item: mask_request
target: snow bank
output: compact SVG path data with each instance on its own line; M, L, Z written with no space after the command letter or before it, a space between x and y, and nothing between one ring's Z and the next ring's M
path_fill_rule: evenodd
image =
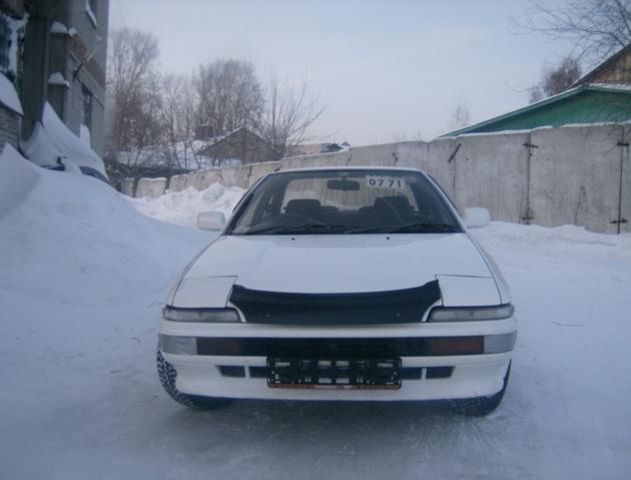
M90 130L88 126L84 124L80 124L80 132L79 137L86 145L91 146L91 134Z
M38 182L40 173L39 169L31 164L18 153L10 144L6 143L0 155L0 218L25 199Z
M162 196L151 198L147 197L141 198L128 198L132 205L138 210L144 214L163 221L180 225L195 226L198 213L204 211L219 211L229 218L235 205L241 198L245 190L238 187L227 187L219 183L214 183L205 190L199 191L192 187L178 192L168 191Z
M67 305L114 306L140 298L150 292L163 291L173 276L173 272L164 270L162 263L170 264L175 258L179 264L186 263L191 252L180 254L182 241L186 243L187 233L183 229L158 222L136 212L123 196L106 184L84 175L46 170L31 166L9 147L5 147L0 163L0 178L2 183L12 184L9 189L2 188L1 207L9 212L1 218L0 233L0 289L35 300ZM208 238L208 234L202 235L192 229L192 238Z
M42 116L42 121L37 123L29 140L22 145L22 150L28 159L41 166L49 167L58 165L57 160L61 158L62 162L66 157L80 167L90 167L106 175L103 161L89 146L69 129L59 118L50 104L46 103Z

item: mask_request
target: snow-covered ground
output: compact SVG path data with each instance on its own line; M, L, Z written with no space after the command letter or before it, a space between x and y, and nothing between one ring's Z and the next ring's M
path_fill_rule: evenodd
M79 174L47 171L25 164L8 171L0 161L0 186L9 173L14 184L25 178L30 193L0 210L0 253L0 442L0 479L216 479L417 478L622 479L631 478L631 354L631 237L593 234L574 227L552 229L495 223L476 234L497 260L512 287L520 318L520 331L511 380L505 400L497 411L485 419L456 416L440 405L238 402L214 412L195 412L175 404L162 392L154 368L157 318L168 287L188 259L209 240L207 232L158 222L135 211L127 200L99 181ZM190 210L223 208L228 211L237 198L218 185L219 193L202 204L166 198L132 202L142 211L190 225Z

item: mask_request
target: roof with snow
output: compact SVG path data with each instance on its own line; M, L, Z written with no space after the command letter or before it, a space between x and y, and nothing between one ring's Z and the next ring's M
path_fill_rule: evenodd
M470 133L500 132L510 130L526 130L546 126L556 127L573 124L585 124L623 122L631 120L631 85L623 84L587 84L575 87L522 108L498 116L442 135L444 137Z

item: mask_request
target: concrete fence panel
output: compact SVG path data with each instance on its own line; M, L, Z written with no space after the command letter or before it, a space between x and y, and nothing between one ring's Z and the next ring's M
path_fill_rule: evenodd
M564 224L572 224L584 226L593 231L613 233L617 233L617 225L609 223L617 219L619 210L621 173L621 152L618 144L622 137L622 126L603 126L599 127L571 127L560 129L549 129L533 130L530 142L534 146L531 160L530 193L530 204L534 223L545 226L556 226Z
M164 194L166 185L166 178L162 177L157 178L143 178L139 179L136 192L136 197L158 197Z
M395 158L396 162L396 166L400 167L417 168L421 168L421 157L427 148L428 143L420 141L415 141L413 142L403 142L396 144Z
M350 152L337 152L333 153L329 153L312 155L306 155L294 157L287 157L280 160L282 170L301 168L306 168L321 167L346 165L350 156Z
M528 150L524 145L530 136L526 133L501 135L462 136L455 139L457 151L453 157L455 202L463 212L466 207L483 207L489 209L494 220L519 223L526 212L528 185L527 178Z
M175 175L171 177L169 186L169 190L177 192L185 189L192 185L192 178L190 174L182 174L178 175Z
M419 168L433 177L441 186L455 203L454 178L454 165L453 158L456 151L456 143L452 137L445 139L438 139L431 142L407 142L399 144L397 151L397 165L402 167Z
M347 156L346 163L341 165L360 166L393 166L397 164L397 144L382 144L384 145L367 146L354 148L350 151L346 152Z
M237 187L246 188L248 187L248 179L250 171L249 165L242 166L226 167L213 170L218 176L218 181L223 184L230 187L237 186Z
M179 191L191 186L202 191L217 181L228 186L250 187L264 174L280 169L338 166L397 166L419 168L427 172L438 181L461 211L474 205L489 208L494 219L518 223L526 221L547 226L577 224L599 232L631 231L631 160L630 155L631 125L600 125L588 127L570 127L497 134L467 135L424 142L406 142L353 148L349 151L284 158L280 161L232 167L217 168L171 177L170 190ZM164 192L164 179L141 179L135 196L157 196ZM133 180L122 183L123 192L132 195Z
M129 196L134 196L134 179L132 178L124 178L121 182L120 186L121 190L121 194L122 193Z
M269 173L273 172L281 168L281 163L277 161L273 162L256 163L249 165L248 188L255 184L258 179Z
M623 128L623 138L619 145L621 161L621 177L620 208L620 217L618 220L623 223L619 224L621 232L631 232L631 126L627 126Z
M208 169L192 172L186 174L188 183L188 186L192 186L198 190L204 190L214 183L220 182L222 177L219 169Z

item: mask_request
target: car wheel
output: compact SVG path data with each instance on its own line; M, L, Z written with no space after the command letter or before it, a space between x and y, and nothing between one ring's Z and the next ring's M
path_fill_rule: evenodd
M185 394L179 391L175 386L177 373L174 367L164 359L162 354L158 349L157 356L157 370L160 381L164 389L173 400L190 408L209 410L217 408L231 403L231 399L209 397Z
M507 387L510 374L511 365L510 363L503 381L503 385L501 390L492 396L485 396L459 400L454 400L450 401L450 405L454 411L463 414L473 416L484 416L489 414L495 410L498 407L502 400Z

